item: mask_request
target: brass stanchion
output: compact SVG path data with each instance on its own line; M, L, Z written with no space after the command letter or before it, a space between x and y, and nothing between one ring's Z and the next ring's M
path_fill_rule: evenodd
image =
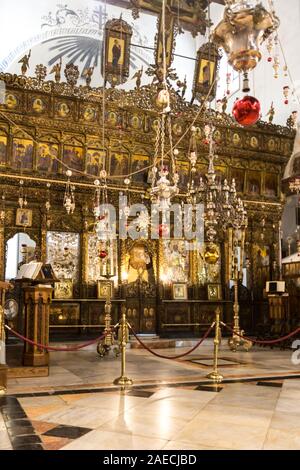
M5 333L5 317L4 313L5 297L6 290L7 290L12 286L6 282L0 281L0 395L6 394L7 382L7 373L6 356Z
M220 322L220 315L221 311L219 307L216 309L215 328L214 349L214 358L213 371L206 376L208 378L214 380L212 381L216 383L220 383L223 381L223 377L218 371L218 354L220 341L221 337Z
M132 385L133 383L132 379L126 377L125 373L126 367L126 346L129 341L129 330L126 317L126 308L124 305L122 308L122 317L120 323L119 331L118 335L119 343L121 351L121 376L114 380L114 384L124 386Z

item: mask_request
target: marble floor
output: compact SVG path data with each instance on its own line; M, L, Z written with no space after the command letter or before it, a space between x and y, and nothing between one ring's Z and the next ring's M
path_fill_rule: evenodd
M186 358L174 361L154 357L140 348L127 351L127 375L134 380L134 386L123 391L111 383L120 373L120 360L110 356L100 360L94 348L74 353L51 353L50 377L14 379L9 380L7 395L0 397L0 450L66 450L167 449L171 450L258 449L300 449L300 367L291 363L292 350L285 351L255 348L248 353L242 350L236 353L230 352L225 341L222 345L220 353L220 371L224 377L224 382L216 387L205 377L212 367L212 340L207 340L202 348ZM184 348L155 350L162 354L171 356Z

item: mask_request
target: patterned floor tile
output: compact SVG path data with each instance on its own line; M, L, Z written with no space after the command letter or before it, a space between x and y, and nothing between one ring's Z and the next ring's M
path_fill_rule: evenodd
M73 440L70 440L72 439L58 437L50 436L44 436L46 435L42 436L43 448L46 450L59 450Z
M86 428L74 426L72 426L60 425L56 427L47 431L47 432L42 435L45 436L52 436L71 439L76 439L83 436L84 435L91 431L91 429L90 428Z

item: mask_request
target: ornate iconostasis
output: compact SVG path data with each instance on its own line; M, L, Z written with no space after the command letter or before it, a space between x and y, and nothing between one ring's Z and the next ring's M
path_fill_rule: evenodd
M168 334L196 332L193 325L208 325L218 305L224 318L232 318L232 280L242 282L252 300L241 305L241 318L252 331L263 320L266 304L263 291L267 280L278 278L280 251L280 224L282 212L281 182L285 165L292 151L294 132L292 126L283 127L259 120L253 126L241 126L227 111L227 98L214 109L208 104L215 100L220 57L218 46L209 42L201 46L193 61L193 84L178 76L174 67L176 46L181 30L204 35L208 25L205 0L197 10L186 1L179 12L172 1L168 2L169 18L161 13L162 1L154 2L139 2L132 12L136 21L145 11L157 14L157 33L153 39L154 64L147 62L131 74L138 44L131 44L137 33L133 25L123 19L107 18L102 27L101 73L104 87L91 87L94 68L91 63L81 71L75 63L64 64L58 56L49 69L41 63L35 66L35 76L26 76L33 57L30 50L18 61L22 75L0 72L0 79L5 86L0 112L0 179L2 192L0 234L0 275L7 273L10 240L17 234L25 233L32 242L24 244L18 264L35 259L52 265L56 277L50 327L76 327L85 325L88 332L104 324L104 299L112 298L114 320L118 319L121 304L126 303L129 318L138 332ZM130 207L141 203L149 210L155 198L167 206L171 199L181 207L194 204L196 196L210 189L203 183L212 172L214 190L233 198L236 205L224 219L234 219L237 213L242 214L242 246L239 250L240 273L234 277L234 258L232 237L227 220L220 221L217 213L204 212L205 229L201 240L189 240L185 233L176 236L177 222L173 217L169 229L160 221L157 237L140 236L137 240L123 237L120 219L120 196L125 197L126 230L138 225L140 230L148 230L152 223L142 211L131 216ZM102 239L98 233L105 231L109 213L100 213L101 202L116 208L115 237L109 231ZM134 77L134 89L121 88ZM191 101L186 100L187 87L191 95ZM144 84L144 74L152 79ZM167 187L167 198L160 190Z

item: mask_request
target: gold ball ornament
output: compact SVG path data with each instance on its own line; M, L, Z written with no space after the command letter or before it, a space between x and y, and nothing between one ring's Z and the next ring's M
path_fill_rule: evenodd
M156 104L158 107L163 109L169 107L170 103L170 96L168 90L164 89L159 92L157 97L156 100Z
M216 264L219 259L219 252L217 247L213 245L207 247L205 252L204 255L205 262L211 265Z

